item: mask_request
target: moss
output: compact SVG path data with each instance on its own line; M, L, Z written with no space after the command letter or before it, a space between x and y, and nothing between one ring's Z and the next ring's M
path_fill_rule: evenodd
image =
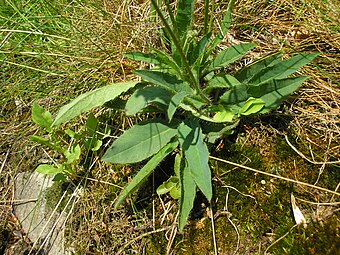
M67 204L69 198L71 194L69 187L70 184L66 182L59 181L55 181L52 185L52 186L47 189L45 194L46 204L47 208L54 210L55 208L58 204L60 200L61 198L62 200L57 209L58 212L62 212ZM62 199L63 195L66 190L68 192L66 196Z

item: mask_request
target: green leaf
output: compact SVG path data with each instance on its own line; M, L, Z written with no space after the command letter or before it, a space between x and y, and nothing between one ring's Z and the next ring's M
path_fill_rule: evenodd
M32 118L33 122L37 124L41 127L45 129L49 132L51 132L51 128L53 120L52 117L51 113L45 110L43 107L36 103L34 103L32 109Z
M154 52L156 53L161 62L160 63L161 68L168 69L169 72L171 72L171 68L172 69L174 73L181 77L183 70L181 70L171 56L169 55L165 52L157 49L153 49L153 53Z
M183 231L185 225L188 219L190 213L193 207L196 194L196 184L189 168L187 164L184 164L186 165L182 168L180 182L181 180L181 194L180 205L179 226L179 231Z
M181 195L181 187L179 181L170 191L169 193L172 198L175 199L180 199Z
M141 161L151 156L157 152L169 142L171 138L175 136L177 131L173 128L167 124L163 124L161 120L156 119L151 122L135 125L118 138L106 152L103 157L103 160L108 162L125 164L123 163L133 163Z
M92 114L94 113L90 113L88 117L86 122L86 126L87 132L89 136L94 136L96 134L96 130L97 130L99 124L97 118Z
M281 60L282 55L280 53L276 53L264 57L257 61L246 66L238 72L236 73L235 77L241 82L248 80L256 74L263 70L264 69L270 66L272 66L280 62Z
M193 21L194 11L195 0L179 0L178 3L177 9L177 13L175 18L178 35L181 38L185 37L188 31L191 29Z
M64 153L64 157L65 156L67 160L66 164L70 164L78 160L79 160L81 153L81 149L79 145L80 144L76 144L71 147L70 151L66 150Z
M296 71L301 67L312 61L317 55L318 57L318 53L313 53L311 54L302 54L298 55L276 64L263 69L259 72L254 75L248 82L248 84L257 85L259 85L268 82L273 79L280 79L285 78Z
M184 91L179 93L178 93L173 96L170 101L168 105L168 108L167 113L170 123L172 119L172 118L180 104L181 104L184 98L190 94L189 92Z
M241 83L234 77L228 74L224 73L214 76L211 80L210 79L207 86L204 90L204 92L208 93L209 92L213 89L218 89L229 88L240 85Z
M235 86L233 87L222 95L220 98L220 102L225 105L237 105L241 103L241 102L245 102L250 96L248 93L248 86L244 84L240 84L239 86Z
M57 168L51 165L46 164L43 164L39 165L36 169L37 172L43 174L50 174L52 175L57 174L62 172L62 169L61 168Z
M138 61L143 61L147 63L159 65L161 62L158 56L154 54L150 53L134 52L129 52L131 53L126 53L123 55L133 60Z
M169 192L177 185L179 181L178 177L171 176L170 178L158 187L156 191L158 195L160 195L165 194Z
M209 152L207 147L203 140L202 132L197 119L192 119L194 120L184 122L179 126L178 131L179 140L185 157L188 163L188 166L191 172L193 178L195 182L199 188L209 201L211 200L212 196L212 192L211 175L210 168L208 164Z
M112 100L124 92L135 86L139 82L125 82L123 83L118 83L99 88L81 95L60 109L52 125L54 126L58 126L85 112L90 110L98 106L100 106L109 101Z
M122 204L125 200L125 199L140 187L150 175L163 159L175 149L176 149L178 145L178 141L175 141L170 143L165 146L154 155L148 162L137 174L132 180L124 189L119 196L116 202L115 203L114 208L117 209L121 203Z
M216 122L233 122L234 117L235 115L231 110L227 108L222 105L219 105L219 111L214 115L213 120Z
M38 143L42 145L44 145L56 150L57 151L60 153L64 152L63 151L56 143L51 142L47 139L43 137L32 135L31 137L30 135L30 140Z
M171 98L173 95L173 93L161 87L158 87L150 86L148 87L142 88L135 91L130 97L127 102L126 107L126 114L132 116L130 115L134 115L149 105L154 103L161 104L167 106L169 105Z
M265 103L262 99L250 97L242 107L239 113L241 115L246 116L260 112L265 105Z
M239 59L244 55L250 50L254 48L257 45L254 43L242 43L235 46L232 46L226 49L219 53L210 65L210 67L209 71L217 69L226 67L229 64Z
M154 84L162 87L171 91L172 92L180 92L185 91L190 92L192 91L188 83L182 81L177 79L177 77L168 73L155 71L145 70L137 70L133 72L140 76L145 80Z
M261 113L265 113L269 111L277 108L288 96L301 86L301 85L308 77L303 76L299 77L295 77L277 80L271 80L270 82L249 88L248 92L250 96L259 98L265 102L265 107L261 111Z

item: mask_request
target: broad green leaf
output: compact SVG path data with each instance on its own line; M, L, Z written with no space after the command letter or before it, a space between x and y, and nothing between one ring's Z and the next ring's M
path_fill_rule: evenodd
M168 90L167 90L162 87L148 86L150 87L147 87L135 90L134 92L129 98L126 105L126 114L132 116L130 115L134 115L139 112L144 108L153 103L160 104L167 106L169 105L171 98L174 94Z
M32 109L32 120L41 127L45 129L49 132L51 132L51 128L53 120L52 117L51 113L44 109L43 107L36 103L34 103Z
M209 201L211 200L212 196L211 171L208 162L209 156L209 152L207 147L203 140L202 132L198 122L196 119L194 119L181 124L178 129L178 135L181 146L183 150L184 155L186 159L193 178L195 182L199 188Z
M78 160L79 160L81 153L81 149L79 145L80 144L75 144L77 145L72 146L69 152L67 149L64 153L64 157L65 156L67 160L66 164L70 164Z
M207 33L202 37L193 50L193 52L190 59L188 60L190 61L189 63L199 67L200 65L200 63L196 63L195 62L199 61L200 62L202 61L202 57L204 56L205 50L209 42L212 35L212 33ZM193 64L194 62L195 64Z
M190 93L189 93L185 91L178 93L173 96L170 101L168 105L168 108L167 113L170 123L172 119L172 118L176 111L176 110L182 102L184 98L190 94Z
M190 92L192 91L188 83L182 81L177 79L177 77L168 73L155 71L145 70L137 70L133 72L140 76L145 80L154 84L160 86L173 92L180 92L185 91Z
M193 22L194 10L195 0L179 0L178 2L177 9L177 13L175 18L178 35L181 38L185 37L187 33L191 28Z
M214 76L211 80L210 79L207 86L204 90L204 92L209 92L213 89L219 88L217 89L229 88L240 85L241 83L234 77L228 74L224 73Z
M196 184L193 177L192 176L191 172L193 172L189 168L187 164L185 164L181 171L181 179L180 177L181 185L181 194L180 205L179 226L179 231L183 231L185 225L188 219L190 213L193 207L196 194Z
M161 120L156 119L151 122L135 125L118 138L106 152L103 157L103 160L108 162L125 164L126 163L133 163L141 161L155 154L171 140L176 134L176 130L167 124L163 124Z
M274 65L269 66L266 68L255 74L248 82L248 84L257 85L259 85L268 82L273 79L280 79L285 78L296 71L301 67L312 61L317 55L318 57L318 53L314 53L310 54L300 54L284 61L278 63Z
M62 169L60 168L55 167L51 165L46 164L43 164L39 165L36 169L36 171L42 174L57 174L62 172Z
M98 106L100 106L109 101L117 97L124 92L128 91L131 88L135 86L138 82L125 82L123 83L118 83L99 88L81 95L60 109L52 125L54 126L58 126L85 112L90 110Z
M242 43L235 46L232 46L226 49L219 53L210 65L210 71L213 70L226 67L229 64L239 59L244 55L250 50L254 48L257 45L254 43Z
M133 52L128 52L130 53L125 53L124 55L129 58L136 61L143 61L147 63L159 65L161 62L157 55L151 53Z
M216 122L233 122L233 121L235 114L229 109L221 105L219 105L219 111L214 115L213 120Z
M170 178L158 187L156 191L158 195L166 194L166 193L170 192L172 188L173 188L177 185L179 181L178 177L171 176Z
M250 97L242 107L239 114L245 116L246 116L257 113L261 111L265 105L265 103L262 99Z
M278 53L277 53L264 57L257 61L246 66L238 72L236 73L235 77L241 82L242 82L249 79L264 69L270 66L272 66L280 62L281 62L281 60L282 54Z
M239 122L239 120L238 120L234 122L234 123L226 125L225 124L213 125L209 125L208 127L202 128L204 131L204 133L207 133L206 137L208 138L208 142L211 143L215 143L217 139L221 138L224 135L230 135L234 133L234 129L238 126Z
M169 69L168 71L171 72L171 68L172 69L174 73L181 77L183 70L180 69L177 64L172 58L172 57L165 52L157 49L153 49L153 52L155 52L160 60L160 65L162 68Z
M284 100L292 93L301 86L301 84L309 77L302 76L300 77L295 77L283 79L276 80L272 80L269 82L258 86L254 86L249 88L248 92L250 96L259 98L265 102L265 107L261 111L261 113L265 113L278 107L279 107L283 100Z
M239 86L235 86L233 87L222 95L220 98L220 102L225 105L237 105L241 103L247 101L250 96L247 91L248 91L248 86L244 84L240 84Z
M169 143L165 146L154 155L148 162L137 174L132 180L124 189L119 196L116 202L115 203L114 208L117 209L121 203L122 204L125 200L125 199L141 186L163 159L174 150L175 150L178 145L177 141Z

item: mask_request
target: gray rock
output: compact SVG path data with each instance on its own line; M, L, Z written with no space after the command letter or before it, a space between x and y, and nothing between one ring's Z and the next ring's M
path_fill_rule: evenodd
M21 224L24 231L32 242L36 244L35 249L40 250L39 254L48 255L62 255L69 254L65 251L64 244L64 224L66 219L65 215L61 215L56 212L52 213L53 209L47 207L45 197L47 188L51 187L53 183L52 180L52 176L42 175L44 174L34 173L20 173L15 180L15 185L14 200L21 202L16 202L14 208L14 212Z

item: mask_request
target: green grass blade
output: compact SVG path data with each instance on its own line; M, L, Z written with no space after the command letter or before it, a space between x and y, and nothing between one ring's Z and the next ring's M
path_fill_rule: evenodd
M188 219L190 213L193 207L196 194L196 184L191 174L191 170L188 167L186 163L185 166L181 171L180 182L181 180L181 194L180 205L179 226L179 230L182 231Z
M139 82L126 82L120 83L113 84L103 87L97 89L83 94L78 97L60 109L52 125L57 126L70 120L73 118L78 116L85 112L90 110L98 106L100 106L111 100L112 100L124 92L135 86Z
M315 57L317 57L319 53L313 53L311 54L301 54L288 59L284 61L278 63L272 66L270 66L262 70L255 75L250 79L248 83L250 84L257 85L265 83L273 79L280 79L285 78L296 71L301 67L312 61Z
M115 203L114 208L116 209L124 202L126 198L139 188L150 175L163 159L174 150L178 145L178 143L179 142L175 141L168 144L158 151L158 153L153 156L148 162L137 174L132 180L124 189L119 196L116 202Z
M159 119L155 119L152 121L141 124L135 125L118 138L106 152L102 159L108 162L125 164L126 163L133 163L141 161L155 154L163 147L177 134L177 130L166 124L161 122L163 121Z
M209 201L211 200L212 196L211 171L208 162L209 152L207 147L203 140L202 131L196 118L195 119L181 124L178 129L178 134L181 145L182 148L193 178L196 184Z
M161 104L166 106L167 107L170 103L173 93L161 87L157 87L151 86L153 87L147 87L136 90L129 98L126 104L126 114L130 116L134 115L140 111L144 108L151 104L155 104L156 103L157 105Z
M256 46L256 44L254 43L243 43L235 46L232 46L223 51L218 54L211 64L209 72L213 70L214 70L226 67L229 64L239 59L245 54Z

